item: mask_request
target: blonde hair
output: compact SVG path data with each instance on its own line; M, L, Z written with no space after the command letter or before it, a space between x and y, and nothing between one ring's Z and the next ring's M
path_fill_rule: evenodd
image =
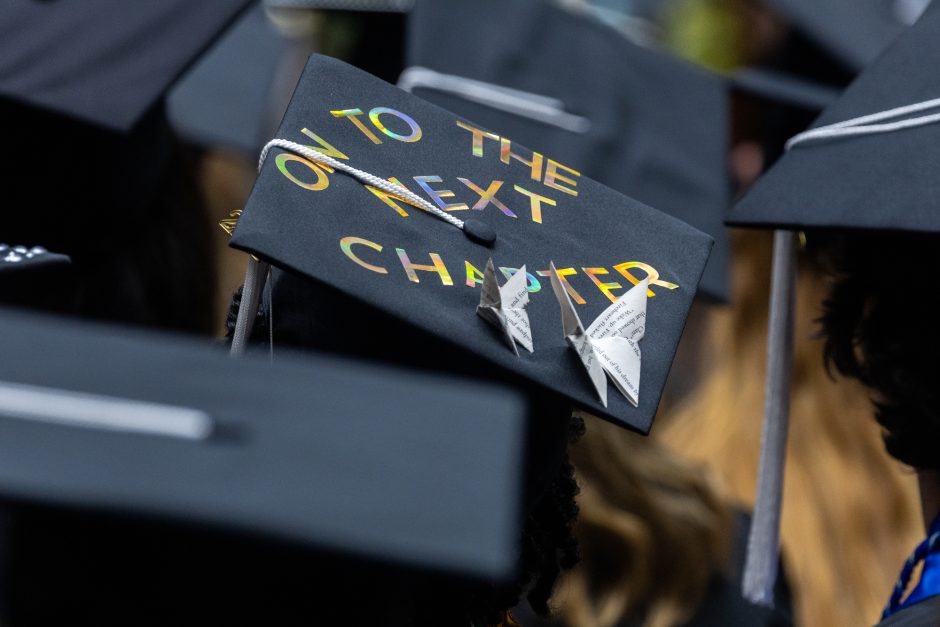
M825 370L816 324L827 285L806 262L801 266L797 289L797 322L791 402L791 421L784 492L782 540L784 558L793 592L798 624L833 626L871 624L877 619L904 557L922 535L914 475L886 456L865 390L851 380L834 381ZM770 234L744 231L735 235L736 261L733 268L733 306L710 310L704 346L709 350L704 380L676 411L660 419L656 437L679 455L707 464L721 477L726 495L745 504L753 504L761 426L768 290Z
M566 577L554 601L567 625L609 627L617 624L625 617L644 616L648 627L667 627L687 620L703 598L712 576L725 565L730 551L733 522L731 510L717 496L703 468L681 460L663 450L654 442L592 417L583 438L570 450L581 488L577 533L583 556L582 565Z

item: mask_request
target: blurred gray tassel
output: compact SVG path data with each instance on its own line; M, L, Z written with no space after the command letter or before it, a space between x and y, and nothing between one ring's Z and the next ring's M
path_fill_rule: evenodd
M792 365L796 266L796 236L794 232L777 230L774 235L772 279L768 336L763 429L756 501L748 542L742 594L752 604L773 607L773 591L778 568L780 522L789 412L790 386Z

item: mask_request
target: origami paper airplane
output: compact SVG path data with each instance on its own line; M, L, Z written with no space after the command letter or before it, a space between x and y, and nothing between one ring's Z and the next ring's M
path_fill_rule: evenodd
M493 262L490 258L485 269L479 304L476 311L483 319L497 327L502 333L505 340L517 356L516 341L530 352L534 350L529 319L524 307L529 303L526 267L520 268L501 288L498 284Z
M638 405L641 364L641 351L638 343L645 335L647 291L649 280L645 279L626 292L598 316L586 330L578 316L570 297L558 279L553 262L551 268L551 281L553 290L561 308L564 333L568 342L575 350L587 371L603 405L607 407L607 387L605 379L605 372L617 388L634 406Z

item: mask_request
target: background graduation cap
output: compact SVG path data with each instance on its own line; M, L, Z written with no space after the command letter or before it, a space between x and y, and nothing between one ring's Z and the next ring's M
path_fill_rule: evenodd
M632 429L648 431L711 244L710 238L683 223L588 179L550 154L538 155L507 138L495 135L339 61L313 55L300 82L232 238L232 245L301 276L321 290L318 315L305 327L314 342L350 350L397 346L399 360L421 359L427 367L446 369L474 366L476 372L525 386L543 400L560 394L572 404ZM550 286L554 261L581 318L587 326L634 284L650 279L642 352L642 375L637 408L611 386L605 408L577 356L565 341L558 302ZM490 257L504 276L526 266L530 298L527 309L536 351L514 354L491 326L476 314L483 271ZM251 263L233 348L238 351L257 306L256 296L265 274L263 264ZM273 316L304 316L304 312L277 305ZM409 191L389 186L386 177L396 177ZM324 154L336 158L322 168Z
M168 88L246 4L248 0L220 0L208 3L173 0L136 6L116 0L93 0L81 3L12 0L6 2L0 24L0 36L4 53L0 57L0 95L77 118L117 131L130 131L164 94Z
M209 256L209 224L201 208L190 156L175 140L164 117L163 97L170 86L247 4L247 0L223 0L207 3L178 0L140 5L112 0L92 0L83 3L10 0L0 13L0 111L8 154L4 195L9 208L0 222L0 240L8 242L36 242L71 257L75 268L65 298L77 314L192 330L208 330L212 324L212 275Z
M729 225L775 228L774 253L763 442L756 504L745 581L745 596L756 601L769 602L774 577L787 424L792 343L792 309L795 272L794 229L880 230L940 233L940 216L931 201L938 196L934 168L940 157L940 114L940 79L922 60L936 50L940 39L940 4L933 4L925 15L859 76L833 105L827 108L811 128L790 140L788 152L763 176L731 213Z
M400 77L399 86L431 102L559 160L606 185L680 219L711 235L716 242L700 285L702 294L714 300L728 299L729 240L722 220L731 202L727 170L728 106L724 81L677 58L633 44L610 27L589 16L573 14L549 2L473 1L453 2L419 2L409 17L408 68ZM577 42L572 46L558 46L560 41Z
M201 145L227 148L255 156L277 124L287 102L280 102L281 85L289 79L290 68L286 65L296 44L276 27L266 15L260 2L250 7L171 89L167 97L167 114L175 129L188 140Z
M756 67L750 67L735 72L728 77L730 86L731 148L731 168L736 184L736 195L751 185L757 177L783 153L786 141L795 134L806 129L825 107L835 101L842 91L834 87L796 76Z
M859 71L878 56L908 25L914 22L931 0L764 0L768 5L774 7L791 20L799 29L853 73Z
M266 6L279 9L334 9L354 11L403 12L409 11L415 5L415 0L263 0Z
M21 272L31 272L45 267L67 265L70 261L67 256L50 252L40 246L11 246L0 242L0 274L9 275Z
M10 624L223 624L284 619L342 617L352 624L366 624L359 613L378 612L383 624L394 624L394 596L407 591L393 582L428 573L441 580L497 581L514 575L518 537L527 405L518 395L496 386L325 357L232 361L224 352L170 336L129 332L0 310L0 518L6 518L9 543L0 542L0 605L9 611ZM361 574L376 577L377 589L342 589ZM372 597L377 603L356 607L354 602Z
M50 307L61 306L60 297L61 282L68 279L70 260L68 256L48 251L41 246L25 246L0 243L0 301L18 306L35 307Z

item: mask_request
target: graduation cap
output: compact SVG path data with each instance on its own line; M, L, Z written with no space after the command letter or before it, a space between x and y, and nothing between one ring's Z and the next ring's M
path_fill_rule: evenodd
M497 386L326 357L231 360L224 351L172 336L143 333L0 311L0 505L0 512L13 516L14 533L8 555L0 554L10 572L11 612L19 600L40 614L10 624L41 624L45 615L67 616L70 600L76 603L70 625L101 612L110 617L127 608L143 615L141 624L156 624L160 612L174 608L191 619L208 609L216 620L249 606L279 617L301 599L289 598L288 590L312 596L339 571L314 567L332 557L395 569L477 581L503 580L515 574L527 406L519 395ZM321 608L319 616L341 612L351 620L362 608ZM279 591L274 598L260 598L262 588ZM26 522L41 521L41 538Z
M415 0L263 0L266 6L278 9L334 9L352 11L404 12L408 11L415 5Z
M22 272L28 272L55 266L67 265L70 261L68 256L49 252L41 246L11 246L7 244L0 243L0 274L7 275Z
M838 88L773 70L756 67L740 69L729 76L729 81L733 89L738 92L763 101L777 103L802 110L819 112L834 102L841 92Z
M175 129L184 137L200 145L221 146L254 156L263 145L284 110L276 108L282 103L277 101L279 84L286 80L284 62L288 57L293 43L273 25L259 2L242 13L238 19L171 89L167 96L167 114Z
M177 0L140 5L112 0L80 2L10 0L0 12L0 115L4 120L4 139L9 155L3 192L8 206L30 208L5 213L0 229L0 239L9 243L36 242L72 257L74 277L62 287L71 313L206 332L210 328L212 283L208 225L199 202L199 191L185 151L173 135L164 115L164 96L172 84L240 12L248 0L201 2Z
M209 3L175 0L139 5L113 0L93 0L81 3L11 0L5 3L0 25L3 53L0 57L0 96L57 112L117 131L128 132L162 96L174 81L246 4L248 0L220 0Z
M906 27L917 19L931 0L767 0L767 3L786 15L796 26L850 70L857 72L877 57Z
M755 184L730 215L729 225L779 229L775 233L763 447L744 594L755 600L766 600L772 583L778 537L780 498L787 427L792 338L795 261L794 231L806 229L875 230L940 233L940 218L933 203L938 191L931 165L940 160L940 114L940 79L921 61L935 51L940 41L940 4L933 4L920 20L873 62L816 121L812 128L790 139L787 153Z
M727 169L728 117L727 89L724 80L669 55L633 44L620 33L590 16L574 14L550 2L467 1L457 2L419 2L409 17L409 68L401 75L399 86L431 102L555 158L603 184L676 217L710 235L716 242L700 286L703 296L724 301L728 296L729 241L723 219L731 201ZM559 41L578 42L575 46L558 46Z
M391 359L421 358L427 366L445 370L462 367L525 387L541 398L564 397L569 403L638 431L648 431L711 244L710 238L678 220L600 185L550 153L543 155L336 60L316 55L310 59L275 139L263 154L259 176L230 243L320 288L317 315L302 323L318 343L330 343L338 349L396 347ZM507 328L517 317L504 310L501 323L477 314L483 289L493 295L493 279L500 286L525 268L528 304L524 306L534 350L514 350L506 344ZM251 263L233 344L237 352L243 345L266 274L264 264ZM623 386L627 366L641 360L642 377L633 400L610 384L605 406L595 361ZM574 351L598 339L615 337L618 350L629 345L631 357L610 361L597 350ZM626 304L624 297L647 282L645 312ZM279 305L274 298L274 316L304 316L297 309ZM520 308L520 293L503 302L505 309ZM567 322L573 309L582 322L580 332ZM497 274L488 279L484 272L491 258Z
M731 88L731 115L733 144L738 147L744 142L749 143L744 152L732 153L732 168L737 175L739 186L746 187L764 170L783 153L786 141L795 134L806 129L825 107L834 102L842 91L827 84L809 80L800 76L759 67L750 67L735 72L728 77ZM759 155L750 150L754 146L759 147Z
M54 304L60 300L60 283L68 278L71 260L68 256L48 251L43 246L34 246L10 245L0 242L0 302L21 306L40 307Z

